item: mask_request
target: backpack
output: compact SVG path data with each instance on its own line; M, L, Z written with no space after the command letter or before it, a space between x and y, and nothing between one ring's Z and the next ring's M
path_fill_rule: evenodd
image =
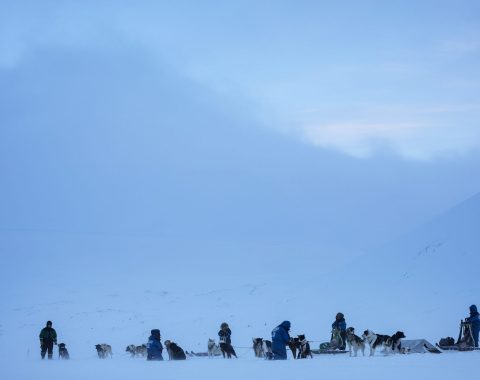
M446 347L450 346L454 346L455 345L455 341L454 338L450 337L448 337L440 339L439 344L439 346Z

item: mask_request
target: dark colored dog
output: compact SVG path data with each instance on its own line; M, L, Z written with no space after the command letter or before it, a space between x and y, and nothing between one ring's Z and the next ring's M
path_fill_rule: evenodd
M236 353L232 345L227 343L220 343L220 347L222 354L224 358L226 357L230 359L233 355L236 359L237 358Z
M59 345L58 343L59 355L59 359L65 360L69 360L69 354L67 349L65 343L60 343Z
M183 349L179 347L176 343L169 341L171 340L167 340L164 342L169 356L169 360L184 360L186 359L186 355Z
M255 357L261 358L265 358L267 360L271 360L273 359L273 355L271 345L272 347L272 342L268 340L264 340L263 338L252 338L253 344L253 348L255 355Z
M405 338L406 337L404 333L400 331L397 331L394 335L393 334L388 342L388 343L392 352L401 352L401 339Z
M253 346L254 353L256 358L261 358L265 357L265 354L263 346L263 338L252 338Z
M289 347L292 353L294 359L297 359L297 351L300 356L300 351L301 347L299 338L297 337L295 338L291 338L290 342L288 343L288 347Z
M301 358L303 359L309 357L313 358L313 355L311 351L309 343L306 339L304 334L300 335L298 335L298 339L300 347L299 352L297 358Z

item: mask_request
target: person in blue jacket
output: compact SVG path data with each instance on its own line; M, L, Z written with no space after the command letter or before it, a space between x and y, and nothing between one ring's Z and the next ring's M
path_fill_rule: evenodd
M347 327L344 315L343 313L339 312L336 316L335 320L332 324L332 330L338 330L342 339L343 343L340 347L337 348L340 350L345 350L346 346L346 329Z
M471 323L472 327L472 333L474 341L475 347L478 347L479 334L480 330L480 316L476 305L471 305L469 309L470 311L470 317L466 318L466 322L467 322Z
M151 331L151 335L149 338L147 345L147 360L155 361L159 361L163 360L162 351L163 351L163 347L160 341L161 338L159 329L154 329L152 330Z
M290 339L289 331L292 324L288 321L283 321L279 326L275 327L272 331L272 351L274 360L286 360L287 358L286 346L288 346Z

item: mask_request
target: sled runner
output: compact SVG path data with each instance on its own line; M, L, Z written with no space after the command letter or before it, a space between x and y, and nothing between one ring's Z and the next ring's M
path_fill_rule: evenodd
M471 351L480 350L480 348L478 347L467 347L451 346L442 346L437 343L436 342L436 346L443 351L461 351L459 352L467 351Z

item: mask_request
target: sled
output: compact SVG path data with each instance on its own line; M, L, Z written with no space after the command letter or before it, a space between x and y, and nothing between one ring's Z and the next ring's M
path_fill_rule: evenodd
M436 344L436 345L440 350L445 351L457 351L462 352L471 351L480 350L480 347L468 347L470 346L463 347L454 345L452 346L442 346L437 343Z
M466 320L460 322L460 328L459 335L457 341L454 345L447 346L436 343L436 346L445 351L457 351L462 352L479 350L480 348L474 346L474 341L472 331L472 327L471 323Z
M322 350L318 349L312 349L311 351L313 355L330 354L334 354L332 355L339 354L347 353L350 351L344 350L338 350L326 349Z

